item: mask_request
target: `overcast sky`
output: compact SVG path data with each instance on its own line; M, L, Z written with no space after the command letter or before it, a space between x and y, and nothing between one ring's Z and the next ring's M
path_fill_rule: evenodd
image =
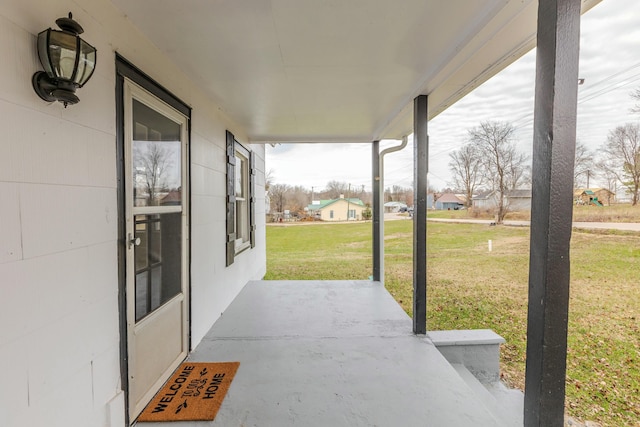
M640 0L605 0L584 15L581 24L581 42L580 77L586 80L579 88L578 106L577 139L592 149L597 149L606 139L609 131L619 125L640 120L640 114L629 113L635 102L628 94L640 86ZM486 120L509 122L516 127L517 146L530 156L532 150L535 67L535 50L527 54L434 119L429 122L429 183L439 190L448 186L451 180L448 166L449 154L467 142L467 130ZM371 189L371 144L291 144L282 144L275 147L267 146L266 169L273 171L274 182L292 185L301 185L319 192L331 179L351 183L353 187ZM402 151L385 156L385 187L396 185L411 187L413 178L412 137L409 137L409 146ZM381 148L396 145L397 141L382 141Z

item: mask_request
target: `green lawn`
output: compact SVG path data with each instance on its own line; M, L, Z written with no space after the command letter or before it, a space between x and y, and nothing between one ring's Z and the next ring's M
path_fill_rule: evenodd
M608 235L574 232L571 253L572 261L566 413L577 418L596 421L605 426L640 426L640 235ZM529 228L491 227L483 225L428 223L428 330L491 328L507 340L501 351L502 377L511 386L522 388L524 383L524 365L526 345L526 314ZM371 223L280 226L267 227L267 279L368 279L371 274ZM387 221L385 225L385 250L386 288L411 316L412 280L412 221ZM492 240L493 252L488 251L488 240Z

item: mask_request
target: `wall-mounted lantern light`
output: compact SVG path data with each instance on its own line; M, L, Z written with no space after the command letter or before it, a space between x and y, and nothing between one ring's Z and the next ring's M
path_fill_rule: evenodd
M69 104L75 104L80 100L75 94L76 89L82 87L90 78L94 71L96 63L96 49L78 36L85 31L73 18L70 12L68 18L60 18L55 21L62 31L54 30L50 28L38 34L37 47L39 59L45 71L36 72L33 76L32 81L35 92L44 100L49 102L58 101L63 103L65 107Z

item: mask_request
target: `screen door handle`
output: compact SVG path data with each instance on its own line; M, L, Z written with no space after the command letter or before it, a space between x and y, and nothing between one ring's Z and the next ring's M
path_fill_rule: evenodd
M130 249L134 246L139 246L141 242L141 240L139 237L135 237L135 239L131 233L129 233L128 236L128 241L129 249Z

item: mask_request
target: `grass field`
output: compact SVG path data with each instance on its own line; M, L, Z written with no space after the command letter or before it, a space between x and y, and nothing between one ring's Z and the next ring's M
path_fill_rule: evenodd
M572 262L566 412L579 419L596 421L605 426L640 426L640 235L608 235L574 232L571 253ZM528 228L490 227L481 225L428 223L428 330L491 328L508 341L501 349L502 378L513 387L523 388L526 345L526 317L529 237ZM273 226L267 228L267 279L368 279L371 273L371 223L325 224L301 226ZM411 316L412 280L412 221L386 221L385 226L385 252L386 288ZM486 246L490 238L494 245L491 253Z

